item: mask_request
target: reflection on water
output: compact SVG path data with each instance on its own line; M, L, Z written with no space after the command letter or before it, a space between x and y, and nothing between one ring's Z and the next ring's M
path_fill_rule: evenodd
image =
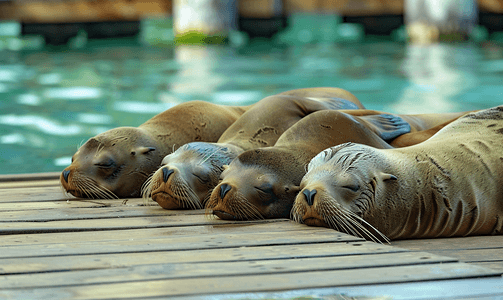
M477 76L476 62L480 60L476 48L470 44L459 48L459 45L440 44L436 45L431 45L427 47L415 45L408 45L405 58L402 63L402 68L409 79L410 83L396 103L392 107L397 110L406 113L431 112L433 107L439 112L459 111L463 109L464 104L455 100L457 96L475 87L479 84L479 80Z
M256 41L244 48L187 46L172 48L150 48L138 45L133 40L121 43L95 44L91 41L86 49L58 51L20 52L0 51L0 157L1 173L23 173L57 171L68 165L75 150L90 137L117 126L137 126L156 114L184 101L199 99L227 105L248 105L266 96L294 88L328 86L350 89L368 108L400 113L444 112L487 108L501 103L503 87L503 47L494 43L487 43L481 46L468 44L413 46L386 41L373 41L345 44L317 44L284 47L265 42Z

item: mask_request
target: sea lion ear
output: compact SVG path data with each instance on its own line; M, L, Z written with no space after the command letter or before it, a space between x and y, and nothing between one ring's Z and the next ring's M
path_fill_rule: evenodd
M141 146L142 147L137 147L137 148L132 150L131 153L131 155L142 154L146 154L156 150L157 149L153 147L149 147Z
M398 180L398 178L394 175L385 173L381 173L380 176L382 180L382 181L393 180Z

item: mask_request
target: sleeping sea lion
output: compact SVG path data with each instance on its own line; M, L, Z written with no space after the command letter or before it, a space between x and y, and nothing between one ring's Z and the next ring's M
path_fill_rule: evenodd
M312 159L308 166L308 171L300 183L301 192L297 196L292 211L292 219L309 225L329 227L351 234L378 241L391 239L428 238L503 234L503 194L501 190L503 183L503 105L493 108L468 114L451 123L424 142L411 147L384 150L351 143L335 146L322 152Z
M143 189L144 198L152 197L162 208L169 209L189 208L194 209L203 208L212 190L217 184L224 165L228 164L239 154L244 151L256 148L273 146L282 133L305 116L315 111L333 109L358 109L363 107L356 97L347 91L337 88L310 88L290 91L262 99L246 112L233 124L225 131L216 143L195 142L186 144L167 156L162 161L162 166L147 181ZM302 97L296 96L301 93Z
M316 154L330 146L352 141L384 149L393 147L386 141L392 141L397 135L401 135L402 122L406 119L411 119L413 134L421 129L426 129L420 126L421 115L407 116L400 116L387 114L359 117L350 115L342 111L320 111L311 114L298 122L286 131L278 140L274 147L256 149L243 152L226 167L221 176L222 181L213 191L206 206L207 211L223 219L288 218L293 203L299 189L300 182L306 171L305 166ZM440 114L433 118L428 115L424 115L425 124L429 126L442 126L446 120ZM457 118L465 113L445 114L446 118ZM411 138L411 143L415 143L419 140ZM393 129L394 124L398 124L397 130ZM376 126L379 124L388 124L385 126ZM406 144L406 140L402 140L402 144ZM436 119L436 123L431 119Z
M175 106L155 116L138 127L121 127L110 130L91 138L79 148L73 156L71 165L64 169L60 177L60 181L65 191L77 197L94 198L114 198L139 197L142 185L149 175L158 168L163 157L172 151L173 147L196 141L216 142L223 132L250 107L225 106L213 104L201 101L189 101Z

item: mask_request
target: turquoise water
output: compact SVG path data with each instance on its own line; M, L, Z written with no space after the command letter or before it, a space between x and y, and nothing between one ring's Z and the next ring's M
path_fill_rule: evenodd
M199 99L221 104L244 105L253 103L268 95L296 88L328 86L344 88L354 93L367 108L399 113L449 112L488 108L503 103L503 46L497 43L415 46L384 40L375 39L357 43L321 44L298 46L276 46L267 41L254 41L245 47L237 48L226 46L178 46L174 48L156 48L141 45L132 40L90 42L84 49L53 48L35 52L20 52L0 51L0 174L59 171L69 164L71 157L78 147L90 137L117 126L137 126L157 113L184 101Z

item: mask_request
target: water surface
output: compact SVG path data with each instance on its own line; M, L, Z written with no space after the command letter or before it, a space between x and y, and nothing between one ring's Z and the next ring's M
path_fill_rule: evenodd
M133 40L90 42L86 48L78 50L60 48L34 52L20 52L0 51L0 174L59 171L69 164L71 157L78 147L90 137L117 126L138 126L156 114L184 101L199 99L221 104L244 105L253 103L269 95L296 88L329 86L344 88L354 93L367 108L399 113L451 112L487 108L503 103L503 47L497 43L415 46L384 40L373 39L358 43L320 44L297 46L277 46L268 41L254 41L245 47L237 48L226 46L178 46L174 48L157 48L140 45Z

